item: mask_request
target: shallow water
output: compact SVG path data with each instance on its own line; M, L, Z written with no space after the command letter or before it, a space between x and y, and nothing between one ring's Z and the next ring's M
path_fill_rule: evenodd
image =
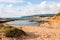
M24 25L34 26L38 26L40 24L36 22L31 22L28 20L15 20L17 21L13 21L5 23L6 24L13 24ZM47 20L47 18L40 18L37 20ZM35 19L34 18L34 20L35 20Z
M24 25L36 26L38 26L38 23L36 22L30 22L27 20L15 20L17 21L13 21L5 23L6 24L13 24Z

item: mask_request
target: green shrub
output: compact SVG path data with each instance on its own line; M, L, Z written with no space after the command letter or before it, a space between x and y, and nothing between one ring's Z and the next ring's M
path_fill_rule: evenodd
M10 29L14 27L11 26L4 26L4 29Z
M13 29L11 29L7 31L6 30L4 35L6 36L4 37L18 37L23 35L27 35L26 34L23 30L15 28Z
M0 29L4 27L4 25L2 24L0 24Z
M10 30L14 28L11 26L4 26L2 31L5 32L9 31Z

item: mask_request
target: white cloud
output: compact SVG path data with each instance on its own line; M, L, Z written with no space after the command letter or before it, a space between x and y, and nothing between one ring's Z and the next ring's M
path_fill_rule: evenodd
M10 5L6 5L6 7L13 7L13 4L8 4Z
M59 5L60 3L55 4L57 3L53 4L50 4L48 5L50 9L49 12L53 13L60 12L60 9Z
M2 4L0 7L0 15L2 15L2 17L6 17L4 16L9 17L19 16L32 15L38 14L51 13L55 13L60 11L60 3L55 4L57 3L53 4L48 4L46 3L48 2L44 1L39 4L34 5L30 2L27 3L29 4L23 7L13 8L13 5L11 4L7 5L5 9L4 10L4 6ZM2 9L3 9L3 10L2 11Z
M28 2L28 5L32 5L32 3L30 2Z
M0 0L0 2L15 2L13 3L18 2L26 2L23 0Z
M40 5L40 7L45 7L47 2L45 1L43 1Z

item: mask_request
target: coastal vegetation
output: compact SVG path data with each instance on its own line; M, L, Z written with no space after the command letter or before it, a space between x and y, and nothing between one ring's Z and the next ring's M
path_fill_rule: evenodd
M5 34L3 35L6 37L17 37L26 36L27 34L21 29L16 28L12 26L5 26L1 24L0 25L0 30L1 28L0 34L1 32Z

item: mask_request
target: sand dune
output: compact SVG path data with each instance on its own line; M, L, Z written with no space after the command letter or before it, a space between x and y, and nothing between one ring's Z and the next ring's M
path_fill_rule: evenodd
M34 27L30 26L26 26L14 25L11 24L11 26L18 27L16 28L21 28L29 35L22 38L18 37L20 38L15 38L15 40L60 40L60 29L59 25L60 27L59 23L54 22L54 24L52 21L51 25L53 26L48 25L50 26L43 26L45 27L37 26L32 26ZM9 38L6 38L6 40L12 40L14 39ZM5 40L4 38L3 40ZM9 25L10 25L10 24L9 23ZM56 26L56 27L55 28L55 26Z
M23 36L21 39L21 37L17 38L4 38L3 36L1 40L60 40L60 20L56 20L56 21L53 22L53 21L48 24L48 23L41 24L41 26L24 26L18 25L8 24L4 24L5 26L8 25L19 28L20 29L21 27L23 31L24 30L27 34L27 36ZM50 20L52 20L51 18ZM55 19L54 18L54 20L55 20Z

